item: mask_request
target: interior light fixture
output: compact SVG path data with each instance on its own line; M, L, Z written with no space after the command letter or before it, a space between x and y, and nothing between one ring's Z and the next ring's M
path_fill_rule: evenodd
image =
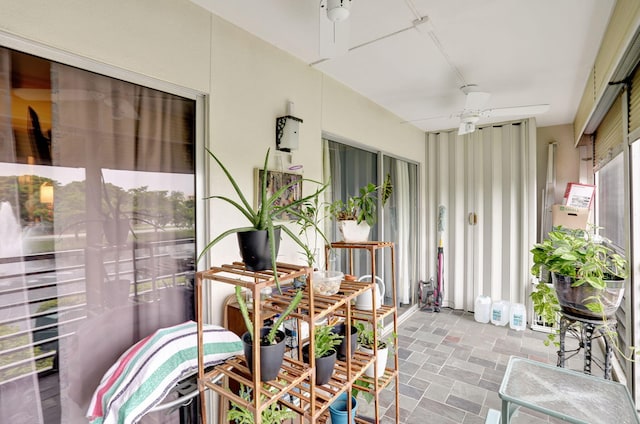
M54 201L54 190L53 185L49 182L44 182L40 187L40 202L45 204L52 205Z
M287 109L287 114L288 115L276 118L276 146L277 150L289 152L298 149L299 127L303 120L292 115L294 106L293 102L288 102Z
M330 21L335 22L339 22L348 19L350 13L350 9L352 0L327 0L327 16Z

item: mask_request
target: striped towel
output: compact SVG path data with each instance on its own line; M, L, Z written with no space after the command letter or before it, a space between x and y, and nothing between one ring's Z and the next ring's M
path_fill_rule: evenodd
M179 381L197 370L197 330L195 321L189 321L175 326L161 329L130 347L105 374L93 395L87 414L91 424L133 424L138 422L146 413L160 402ZM211 366L219 363L232 356L242 354L242 344L239 337L222 327L211 325L203 325L203 331L205 366Z

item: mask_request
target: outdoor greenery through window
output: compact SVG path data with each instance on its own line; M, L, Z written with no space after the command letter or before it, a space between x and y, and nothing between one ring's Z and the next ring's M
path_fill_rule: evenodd
M0 47L0 416L3 422L30 423L85 423L89 401L103 374L127 348L159 328L193 319L193 306L195 186L194 167L196 101ZM152 422L178 423L177 414L157 413Z

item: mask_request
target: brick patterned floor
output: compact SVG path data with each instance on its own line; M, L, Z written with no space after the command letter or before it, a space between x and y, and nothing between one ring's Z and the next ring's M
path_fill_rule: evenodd
M473 313L444 309L439 313L418 311L400 325L398 337L400 380L400 423L461 424L483 424L489 408L500 410L501 403L497 393L510 356L513 355L556 364L556 346L544 346L545 333L530 330L520 331L511 330L508 326L502 327L474 322ZM380 423L395 423L395 389L390 387L380 394ZM517 423L548 423L557 421L522 410L511 422ZM358 413L374 417L374 406L359 398ZM569 368L582 369L582 359L580 354L569 361Z

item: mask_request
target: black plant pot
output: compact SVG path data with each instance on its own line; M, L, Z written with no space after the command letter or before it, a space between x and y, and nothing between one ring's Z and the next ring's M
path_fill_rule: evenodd
M252 271L260 271L272 268L272 259L269 239L267 230L249 231L237 233L238 242L242 258L247 270ZM280 241L280 228L274 229L275 241L275 252L276 258L278 253Z
M328 383L333 373L337 356L335 350L330 354L323 357L315 357L315 363L316 385L323 385ZM308 344L302 347L303 355L303 360L305 363L309 363L309 346Z
M275 338L276 344L270 345L265 345L261 344L260 349L260 377L261 381L265 382L273 380L277 377L283 362L285 347L285 334L278 330ZM247 331L242 337L244 352L249 370L253 373L253 344L250 339L250 335ZM268 334L270 328L265 327L260 330L260 339Z
M333 327L333 332L343 336L343 338L337 350L337 359L342 360L346 360L347 348L347 340L345 328L346 327L344 323L340 323ZM357 345L357 328L350 326L351 331L350 344L351 349L350 352L351 358L353 358Z

